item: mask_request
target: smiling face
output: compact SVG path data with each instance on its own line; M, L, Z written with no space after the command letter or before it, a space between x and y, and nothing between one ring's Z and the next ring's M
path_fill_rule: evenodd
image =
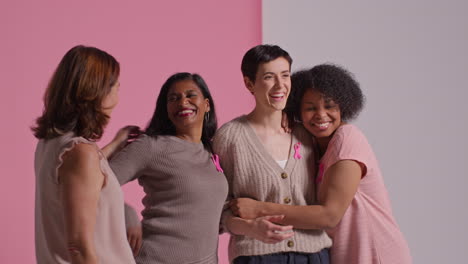
M204 97L200 89L193 80L183 80L177 82L172 85L168 92L167 99L167 110L169 119L174 125L176 129L176 134L178 135L192 128L201 129L203 128L204 114L210 111L210 107L209 100Z
M304 94L301 103L301 117L305 128L318 139L331 139L331 137L336 130L342 123L339 105L329 98L323 97L323 95L317 91L311 89L307 89Z
M256 103L256 108L260 108L263 110L273 110L280 111L285 108L287 99L289 95L291 85L290 72L290 64L285 58L281 57L266 63L260 64L257 71L255 82L252 82L248 77L244 77L244 81L247 88L255 97Z

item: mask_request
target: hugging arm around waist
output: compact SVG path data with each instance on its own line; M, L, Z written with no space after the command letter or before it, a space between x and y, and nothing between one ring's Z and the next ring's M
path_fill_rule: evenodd
M256 201L249 198L239 198L231 201L230 207L235 215L245 219L254 219L262 216L275 215L285 215L280 221L275 221L275 223L286 225L291 225L299 229L326 229L335 227L340 221L354 197L357 191L362 175L363 168L361 164L352 160L343 160L337 162L327 170L321 186L322 190L319 194L319 205L290 205Z

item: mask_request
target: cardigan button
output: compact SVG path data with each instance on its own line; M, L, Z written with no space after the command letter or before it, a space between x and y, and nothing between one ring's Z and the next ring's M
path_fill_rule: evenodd
M291 202L291 198L287 197L285 198L284 199L284 203L289 204Z
M290 239L287 243L287 246L291 248L294 246L294 242L291 240Z
M282 174L281 172L281 177L282 179L286 179L288 176L288 174L284 172Z

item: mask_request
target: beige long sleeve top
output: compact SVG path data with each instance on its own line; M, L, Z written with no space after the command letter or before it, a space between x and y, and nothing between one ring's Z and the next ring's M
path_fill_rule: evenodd
M206 264L217 263L217 249L220 217L228 189L227 183L223 173L219 172L213 162L211 153L206 150L202 143L192 143L173 136L164 136L152 137L143 135L114 156L110 163L121 184L137 179L144 190L145 196L142 201L145 208L142 213L143 244L139 254L136 258L137 263L177 263Z

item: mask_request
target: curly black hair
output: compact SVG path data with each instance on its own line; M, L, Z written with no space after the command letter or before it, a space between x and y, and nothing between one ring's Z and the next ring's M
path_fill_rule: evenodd
M294 73L291 78L292 86L292 91L287 103L286 112L290 121L301 120L301 101L304 94L307 89L311 89L317 91L327 98L329 98L339 105L342 121L350 121L356 118L362 109L364 105L365 98L360 88L359 84L354 78L352 74L344 68L340 66L332 64L321 64L307 70L302 70Z

